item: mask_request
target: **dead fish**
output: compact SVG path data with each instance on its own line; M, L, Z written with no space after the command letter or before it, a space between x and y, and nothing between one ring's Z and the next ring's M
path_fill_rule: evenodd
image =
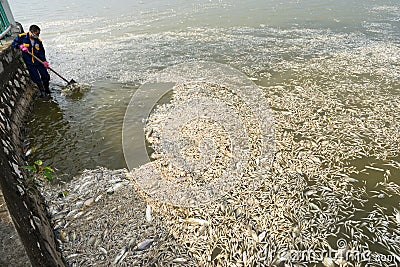
M189 218L185 220L184 221L191 224L200 225L209 225L209 222L205 220L196 218Z
M101 199L103 195L101 194L95 198L95 202L97 202Z
M26 158L27 156L28 158L29 154L30 156L33 151L32 149L28 149L25 154Z
M373 167L368 165L366 165L365 168L367 169L383 172L385 172L385 170L380 168Z
M294 238L298 236L299 236L301 231L299 227L294 227L292 231L292 235Z
M259 234L258 239L259 242L262 242L264 239L266 235L266 231L263 231L263 232Z
M66 218L69 218L70 217L79 211L78 209L75 209L71 211L66 215Z
M88 207L89 206L93 204L94 202L94 198L90 198L88 199L84 202L84 206Z
M73 216L73 219L76 219L82 216L82 215L86 212L83 211L79 212Z
M176 263L185 263L188 261L184 258L176 258L171 262Z
M86 187L89 185L90 185L94 182L93 181L89 181L87 182L86 182L82 185L79 187L79 192L80 192Z
M100 244L101 240L100 238L97 238L94 243L93 246L96 247Z
M199 229L198 231L198 235L200 235L204 234L204 233L206 229L206 225L202 225Z
M254 241L258 243L259 241L258 235L255 233L257 232L251 231L251 235Z
M385 196L386 195L382 193L377 195L372 196L372 198L374 198L383 199Z
M328 187L324 186L322 186L318 187L324 191L332 192L332 189Z
M17 184L17 188L21 196L23 196L25 193L24 189L20 186L18 185Z
M142 251L140 250L144 250L150 247L150 246L154 241L154 239L147 239L141 242L137 245L137 250Z
M67 255L66 259L70 259L80 256L80 254L72 254L68 256Z
M129 249L132 248L136 241L135 237L134 239L133 237L129 242L128 247Z
M147 205L146 210L146 221L149 223L151 223L152 219L151 210L151 206L149 205Z
M400 213L395 207L394 209L394 213L395 219L398 225L399 224L400 226Z
M107 250L102 247L99 247L100 252L104 255L107 256Z
M70 239L73 243L76 239L76 232L72 232L70 235Z
M322 264L326 267L334 267L335 265L335 264L332 258L326 257L325 257L322 262Z
M123 260L126 256L126 248L125 248L120 251L120 252L116 257L112 263L112 265L116 265L117 264ZM125 257L124 256L125 254Z
M88 246L92 246L95 242L96 241L96 237L95 236L91 236L93 237L90 237L87 243Z
M56 230L60 228L61 227L63 227L65 223L63 221L59 221L54 227L54 230Z
M28 148L23 149L26 150L25 155L26 157L32 154L33 153L34 153L41 147L39 146L33 146L33 147L26 149Z
M243 251L242 259L243 259L244 266L247 266L247 255L246 251Z
M357 183L360 181L356 179L351 177L345 177L344 180L351 183Z
M61 241L65 243L68 242L69 242L69 237L67 233L63 231L59 231L61 232L59 233Z
M110 195L111 194L112 194L120 189L124 184L122 183L117 183L117 184L109 188L106 192L106 193Z
M187 176L185 176L177 178L177 183L180 183L190 180Z
M306 196L310 196L315 194L318 192L315 190L309 190L305 192L304 195Z
M313 203L309 203L309 206L311 210L316 211L320 211L320 209L317 205Z
M76 202L75 206L76 208L80 208L84 205L84 201L79 201L77 202Z
M277 194L280 188L280 186L278 185L274 185L273 187L273 191L276 195Z

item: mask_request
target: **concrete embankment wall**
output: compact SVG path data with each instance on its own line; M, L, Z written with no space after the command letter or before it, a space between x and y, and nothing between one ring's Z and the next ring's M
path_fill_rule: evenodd
M22 143L21 136L24 120L31 109L35 87L31 81L25 67L20 58L20 52L10 47L10 43L3 44L0 53L0 142L1 146L0 153L0 185L1 189L0 198L0 266L64 266L61 255L57 250L53 231L48 220L41 196L33 186L26 186L25 180L27 174L19 167L25 165L22 159Z

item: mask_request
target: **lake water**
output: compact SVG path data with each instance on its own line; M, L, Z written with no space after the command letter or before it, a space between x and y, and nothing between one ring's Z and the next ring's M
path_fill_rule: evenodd
M71 97L61 94L63 81L52 74L53 100L36 101L34 110L28 123L27 141L33 152L27 160L42 159L47 164L54 167L61 178L67 180L84 169L99 166L111 168L122 168L126 166L122 150L121 128L126 108L132 96L142 83L151 75L170 66L189 61L204 60L226 64L243 72L265 90L272 102L272 107L277 113L283 110L274 107L279 101L279 86L291 88L316 88L319 93L326 92L326 98L339 99L346 110L359 109L365 111L356 121L368 125L360 132L350 133L363 136L363 141L386 148L380 152L363 151L376 156L355 159L351 156L344 162L360 174L353 176L363 182L354 184L355 188L365 186L369 195L378 194L377 182L382 182L385 178L381 168L391 170L391 179L398 187L400 176L400 150L396 130L392 136L382 131L382 139L371 140L369 131L377 131L398 129L398 119L400 88L400 5L399 0L307 1L244 0L196 1L171 0L159 1L106 1L102 0L70 1L43 1L33 0L10 3L16 20L22 23L26 31L30 24L37 24L42 28L41 38L44 43L51 66L67 78L91 85L91 89L80 96ZM375 203L386 207L385 215L392 216L394 208L399 209L399 195L395 194L389 197L384 195L366 205L362 215L366 216L376 209ZM382 128L368 128L372 123L367 114L372 118L374 111L389 110L382 115ZM317 111L329 119L342 116L340 112L329 113ZM283 111L294 113L303 109L300 104L297 109ZM364 169L366 165L376 169ZM358 91L360 98L353 96ZM267 90L274 87L274 92Z
M32 1L11 2L11 6L16 20L23 24L25 31L32 24L38 24L42 28L41 38L44 43L51 66L67 78L92 85L92 89L79 100L62 96L57 85L64 84L57 76L51 75L55 92L51 102L37 102L30 126L29 141L36 152L31 157L40 159L60 170L60 174L75 174L84 168L92 168L99 165L114 168L120 168L125 166L120 146L121 142L120 130L126 105L137 88L149 75L165 67L192 60L209 60L230 65L257 80L258 85L276 85L288 79L301 79L293 76L291 66L296 65L302 60L355 50L376 53L375 58L379 58L381 53L396 54L398 50L400 27L399 5L397 1L281 1L123 1ZM380 70L399 75L397 64L380 66ZM373 68L370 63L366 68Z

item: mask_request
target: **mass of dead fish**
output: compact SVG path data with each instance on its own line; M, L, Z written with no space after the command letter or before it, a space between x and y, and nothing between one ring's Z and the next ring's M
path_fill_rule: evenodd
M307 61L296 61L289 65L282 62L275 67L282 72L295 69L301 78L288 78L278 83L272 79L261 86L266 96L264 104L272 109L275 128L275 148L273 160L260 158L260 124L253 111L225 86L202 82L195 85L209 87L206 93L191 94L194 84L179 84L170 103L156 109L149 119L146 129L146 139L154 148L152 167L157 168L163 179L182 186L194 184L200 186L222 178L220 174L232 169L232 162L241 156L229 149L232 136L221 123L205 117L194 118L180 126L182 157L191 162L202 162L194 168L173 161L162 146L163 124L171 107L177 107L195 97L219 99L233 109L233 113L226 116L239 116L248 137L249 155L234 185L228 192L211 203L189 207L173 206L151 196L153 192L145 191L135 177L154 174L146 172L150 165L131 171L99 169L85 172L64 186L47 188L42 192L48 203L53 225L63 255L70 266L107 266L111 265L138 266L319 266L364 266L367 261L373 266L398 266L400 262L400 185L400 125L399 68L388 68L400 60L399 47L380 46L322 56L317 56ZM316 252L316 257L305 256L300 252ZM213 153L203 155L202 147ZM66 197L59 197L61 191L67 192ZM255 187L249 187L255 180L259 181ZM339 241L345 240L345 246L339 246ZM164 190L173 196L177 192ZM201 190L192 194L201 196ZM214 142L201 142L205 138ZM356 258L361 254L368 258ZM336 252L329 256L326 251Z

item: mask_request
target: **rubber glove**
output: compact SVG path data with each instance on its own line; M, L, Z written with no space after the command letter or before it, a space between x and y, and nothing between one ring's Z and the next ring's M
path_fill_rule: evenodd
M43 63L46 69L49 69L50 67L49 63L46 61L43 62Z
M26 48L22 43L19 47L23 52L27 52L28 50L27 46Z

